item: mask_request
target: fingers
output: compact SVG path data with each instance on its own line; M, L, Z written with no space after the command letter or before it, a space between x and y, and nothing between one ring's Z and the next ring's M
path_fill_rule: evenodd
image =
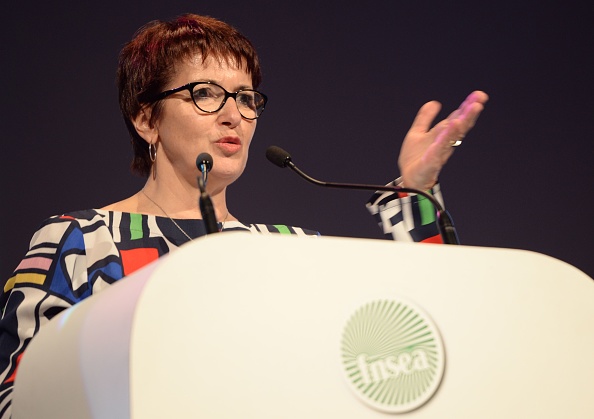
M466 135L475 124L480 114L484 108L484 104L488 101L488 96L483 91L474 91L466 97L460 106L445 119L439 122L432 129L432 125L437 115L441 109L441 104L435 100L427 103L422 106L417 114L409 131L410 138L422 139L427 146L435 141L437 147L444 149L459 146Z
M468 95L466 99L462 102L458 109L457 109L449 115L447 119L455 119L460 117L464 118L468 116L470 111L474 108L477 108L473 105L478 104L481 106L480 110L488 100L488 96L484 92L480 91L476 91Z
M447 129L443 131L437 140L443 148L448 149L461 145L469 128L464 127L464 125L460 119L454 119L448 124Z
M488 96L485 92L479 91L474 91L466 97L466 98L459 107L457 111L462 111L470 106L475 103L479 103L484 105L488 100Z
M428 132L433 122L433 121L441 109L441 104L436 101L432 101L423 105L418 112L412 124L410 131L421 132L423 133Z
M475 102L478 102L484 104L489 100L489 97L485 92L476 90L478 91L476 91L472 92L469 96L475 99Z
M483 104L473 103L465 108L458 117L449 120L449 124L438 140L443 147L456 147L460 145L467 134L474 125L483 108Z
M450 114L447 119L451 123L444 138L442 139L444 142L449 141L450 146L456 146L460 145L467 132L474 126L488 99L488 96L483 91L474 91L464 101L459 108Z
M488 100L488 96L485 92L477 90L468 95L459 107L446 118L446 122L456 119L461 119L466 122L468 129L471 129L483 108L483 106ZM431 101L422 106L416 116L411 127L411 131L424 132L429 131L435 118L441 109L441 104L436 101Z

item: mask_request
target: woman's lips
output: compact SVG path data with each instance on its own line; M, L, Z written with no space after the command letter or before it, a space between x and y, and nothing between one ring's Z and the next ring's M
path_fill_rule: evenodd
M237 152L241 149L241 140L237 137L224 137L215 142L218 147L228 154L233 154Z

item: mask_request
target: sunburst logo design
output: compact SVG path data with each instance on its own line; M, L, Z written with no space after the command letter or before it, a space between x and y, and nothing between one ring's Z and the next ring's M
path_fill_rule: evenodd
M412 303L401 300L377 300L364 305L354 312L344 328L341 346L342 363L349 385L364 402L374 408L388 413L402 413L416 409L428 401L436 391L441 381L445 365L444 349L438 330L428 316Z

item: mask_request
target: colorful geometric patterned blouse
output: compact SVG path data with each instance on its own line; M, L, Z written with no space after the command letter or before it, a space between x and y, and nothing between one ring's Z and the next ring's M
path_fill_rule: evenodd
M31 240L29 251L6 284L0 297L0 305L3 309L0 324L0 418L8 419L10 415L11 392L20 359L29 342L44 324L61 312L185 243L189 240L168 217L99 210L85 210L52 217L44 221ZM399 240L439 242L432 208L428 207L425 198L414 196L399 196L393 193L377 193L367 205L369 210L383 227L385 235ZM219 226L224 231L245 231L250 233L269 234L275 233L308 236L318 236L318 232L281 225L245 224L237 221L229 221ZM192 239L204 236L206 232L203 220L174 220ZM438 189L433 193L441 200Z

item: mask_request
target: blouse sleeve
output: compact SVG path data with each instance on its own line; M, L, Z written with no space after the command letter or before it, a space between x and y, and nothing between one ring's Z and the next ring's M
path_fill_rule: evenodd
M2 312L0 323L0 417L6 419L10 417L12 389L18 365L24 351L31 339L45 323L62 311L88 296L92 291L88 279L85 240L83 231L79 223L74 218L66 216L56 216L45 221L32 238L28 252L11 277L6 283L0 298L0 305Z
M431 202L422 195L377 191L367 203L367 208L377 221L385 236L398 241L417 242L443 243L436 224L436 211ZM443 201L439 184L437 184L429 191L443 206ZM397 186L400 182L399 178L388 185Z

